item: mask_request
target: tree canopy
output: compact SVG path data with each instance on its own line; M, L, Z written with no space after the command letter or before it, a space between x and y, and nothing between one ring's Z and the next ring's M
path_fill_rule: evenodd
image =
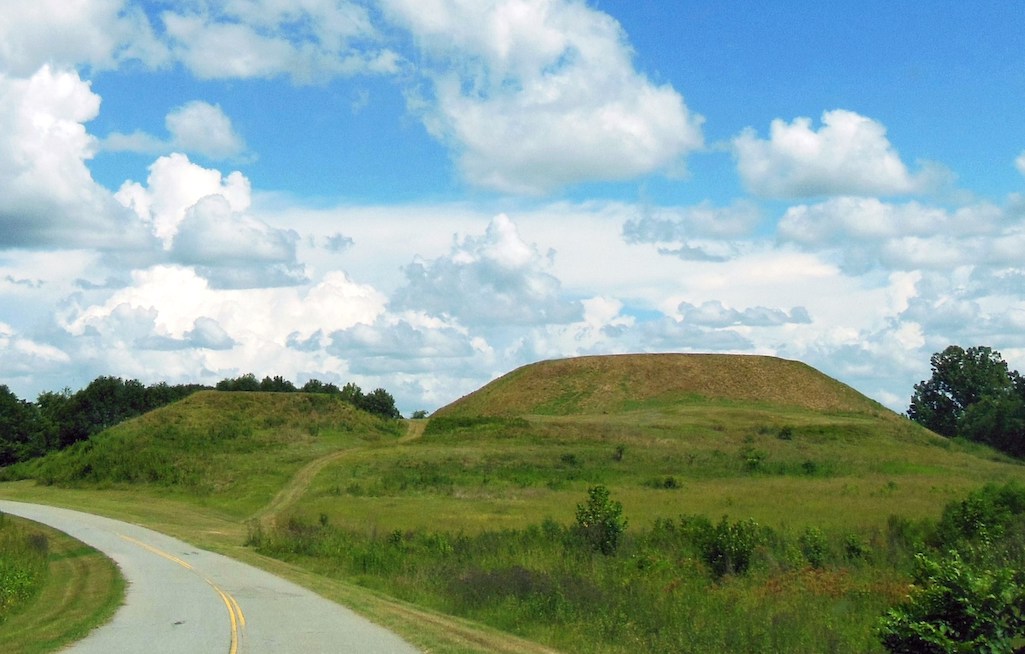
M1011 370L998 352L989 347L978 346L965 349L952 345L931 357L932 376L915 385L908 412L909 418L946 437L960 436L973 441L983 442L1015 456L1025 456L1025 381L1017 371Z

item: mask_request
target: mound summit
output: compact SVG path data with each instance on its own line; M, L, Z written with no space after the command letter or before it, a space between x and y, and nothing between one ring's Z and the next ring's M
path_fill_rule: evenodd
M806 408L817 411L867 413L875 415L892 414L889 410L850 387L801 362L767 356L715 354L625 354L549 360L523 366L489 383L478 390L436 411L434 416L447 417L539 415L572 415L620 412L649 403L665 404L696 399L737 401Z

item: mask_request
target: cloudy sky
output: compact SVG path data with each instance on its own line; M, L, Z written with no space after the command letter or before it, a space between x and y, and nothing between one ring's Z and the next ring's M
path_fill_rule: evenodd
M153 382L208 382L249 372L388 388L404 411L438 408L519 365L547 358L618 352L726 352L770 354L803 361L898 410L905 410L914 383L929 376L929 356L950 344L993 346L1017 369L1025 369L1025 22L1019 1L861 2L634 0L0 0L0 381L26 400L107 374Z

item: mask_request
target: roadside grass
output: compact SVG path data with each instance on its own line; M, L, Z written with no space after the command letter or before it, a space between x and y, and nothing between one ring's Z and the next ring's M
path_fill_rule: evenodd
M65 645L83 637L94 628L109 620L123 600L125 588L124 580L113 561L94 549L56 530L12 516L0 514L0 560L4 571L27 560L31 578L29 591L21 594L18 602L4 606L0 613L0 652L33 654L56 651ZM6 597L8 575L0 575L0 596Z

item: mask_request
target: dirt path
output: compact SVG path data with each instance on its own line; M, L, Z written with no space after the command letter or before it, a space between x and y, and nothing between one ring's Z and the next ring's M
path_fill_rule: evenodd
M428 421L425 419L420 420L407 420L407 433L402 437L401 437L399 442L406 442L421 438L423 434Z
M298 471L263 509L257 512L254 516L266 527L273 527L278 516L297 502L309 487L317 474L329 465L344 458L350 454L350 450L341 450L324 456L309 463Z
M329 454L310 462L298 471L294 475L266 506L255 514L254 518L260 520L265 527L272 527L279 516L298 501L310 486L313 480L325 467L343 459L352 451L341 450ZM407 433L399 439L399 442L407 442L421 437L427 424L427 420L408 420L407 425Z

